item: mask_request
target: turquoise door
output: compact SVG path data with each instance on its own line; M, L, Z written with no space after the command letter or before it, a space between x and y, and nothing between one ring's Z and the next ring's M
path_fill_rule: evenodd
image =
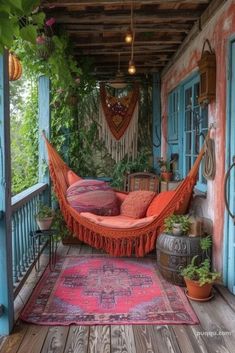
M230 47L230 56L229 81L227 107L227 141L226 156L227 178L226 186L227 192L226 191L227 209L225 215L225 223L224 246L224 280L230 291L235 295L235 219L233 215L235 215L235 162L234 158L235 154L235 41L232 41Z

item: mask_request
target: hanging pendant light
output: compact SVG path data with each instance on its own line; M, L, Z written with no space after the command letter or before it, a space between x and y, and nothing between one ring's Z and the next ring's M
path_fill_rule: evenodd
M133 41L133 0L132 0L131 5L131 21L130 26L128 30L125 35L125 41L127 44L131 44Z
M136 69L134 61L134 44L135 34L133 30L133 39L131 49L131 58L129 62L128 72L130 75L134 75L136 73Z
M136 69L135 64L133 60L130 60L129 63L128 72L131 76L132 75L136 73Z
M125 41L127 44L131 44L133 40L133 34L130 28L129 28L125 36Z
M117 89L121 89L126 87L127 85L126 81L125 83L125 78L123 73L121 72L120 67L120 53L118 53L118 69L116 75L114 79L109 81L108 85L113 88Z

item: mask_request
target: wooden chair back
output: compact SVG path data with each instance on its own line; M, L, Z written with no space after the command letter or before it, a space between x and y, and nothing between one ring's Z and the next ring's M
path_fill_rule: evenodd
M135 172L137 173L132 173L127 176L126 181L126 185L125 190L129 192L131 191L140 190L146 190L153 191L158 193L159 191L159 178L156 174L152 173L144 172Z

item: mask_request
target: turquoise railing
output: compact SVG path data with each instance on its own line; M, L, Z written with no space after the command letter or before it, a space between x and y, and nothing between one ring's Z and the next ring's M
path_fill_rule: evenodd
M13 267L13 277L14 287L17 288L17 292L19 292L20 284L24 282L29 272L34 264L35 258L38 254L34 252L31 233L37 229L38 229L35 218L35 213L37 212L38 204L42 199L44 193L48 186L44 183L39 183L12 197L12 245Z

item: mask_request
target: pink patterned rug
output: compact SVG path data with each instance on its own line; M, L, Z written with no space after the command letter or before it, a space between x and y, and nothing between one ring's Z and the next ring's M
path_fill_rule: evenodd
M126 324L197 324L198 320L187 299L182 289L165 281L157 271L155 258L115 258L103 255L89 255L80 256L68 256L59 259L54 272L46 270L21 314L21 319L28 322L43 325L65 325L74 324L83 325Z

